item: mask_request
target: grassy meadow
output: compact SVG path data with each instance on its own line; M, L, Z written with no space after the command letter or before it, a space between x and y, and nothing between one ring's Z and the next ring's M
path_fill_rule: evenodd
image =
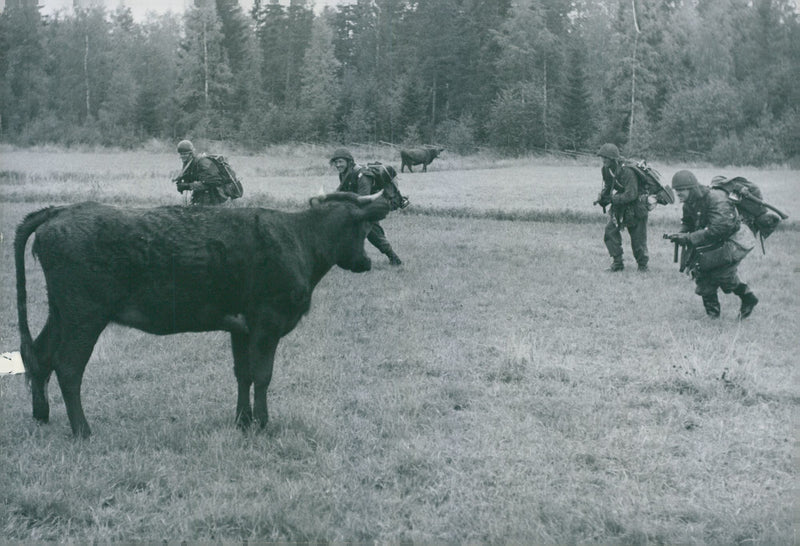
M89 441L73 441L55 377L50 386L51 424L38 427L31 417L30 395L21 376L0 377L0 536L9 542L64 541L494 542L548 544L797 544L800 290L800 178L797 171L689 167L706 183L715 174L742 174L759 183L770 200L791 216L739 269L761 300L750 319L737 321L738 297L722 294L722 318L709 321L691 282L672 262L672 246L660 234L677 229L679 206L659 207L650 215L650 273L637 273L624 236L627 270L612 275L602 239L604 219L592 202L600 186L596 160L501 160L445 154L424 173L401 174L401 185L413 205L381 222L404 265L395 269L367 243L375 268L364 275L333 269L316 288L309 313L279 345L268 399L271 421L265 431L241 433L233 424L236 390L228 337L220 332L159 337L112 325L102 334L82 382L84 407L94 434ZM0 351L18 350L12 233L25 214L46 205L89 200L148 207L183 202L169 180L179 167L178 155L156 149L137 152L77 152L1 149L0 154ZM228 155L246 185L241 205L301 208L313 193L336 188L336 173L327 163L327 147L273 147L260 156ZM28 295L32 332L38 333L47 315L42 273L28 246ZM391 148L356 149L356 157L400 165ZM655 165L668 181L682 165Z

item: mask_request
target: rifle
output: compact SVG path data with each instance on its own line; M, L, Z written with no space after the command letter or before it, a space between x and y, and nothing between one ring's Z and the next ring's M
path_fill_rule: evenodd
M601 190L597 198L593 203L593 206L600 204L602 208L603 214L606 214L606 208L609 204L601 204L602 199L606 189L606 184L604 180L601 186ZM613 188L613 184L611 189L609 187L609 197Z
M740 191L730 193L728 198L737 203L742 199L746 199L773 211L780 216L782 220L788 219L788 215L754 195L746 188L744 186Z
M188 183L181 181L188 171L190 166L194 163L194 158L193 158L183 165L180 173L172 179L172 182L176 184L178 191L183 194L183 192L191 189Z
M610 202L610 198L613 191L614 185L613 181L607 189L607 183L604 176L603 178L600 192L598 195L597 199L593 202L593 206L600 204L602 208L603 214L606 214L606 208ZM609 203L601 204L605 191L608 190Z
M604 214L606 214L606 205L604 204L602 205L601 205L603 213ZM593 202L593 206L600 204L600 200L598 199Z
M661 238L669 240L674 243L673 262L675 263L679 263L679 273L687 272L688 275L692 270L686 271L687 267L689 267L696 252L696 248L686 243L682 243L677 240L680 234L665 234Z

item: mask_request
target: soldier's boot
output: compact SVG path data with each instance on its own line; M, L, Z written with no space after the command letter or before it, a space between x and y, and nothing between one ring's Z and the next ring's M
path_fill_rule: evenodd
M614 257L611 265L609 271L615 272L620 271L624 269L624 265L622 255Z
M719 299L717 293L712 295L702 297L704 307L706 312L709 317L714 318L719 318L721 310Z
M401 265L402 261L397 255L394 251L390 251L386 254L389 259L390 265L397 266Z
M740 283L733 291L741 300L739 319L743 319L750 316L754 308L758 304L759 300L749 288L748 285L744 283Z

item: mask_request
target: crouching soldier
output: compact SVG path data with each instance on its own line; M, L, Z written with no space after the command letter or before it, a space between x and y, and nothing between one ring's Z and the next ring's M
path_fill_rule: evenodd
M348 150L342 148L334 151L329 163L337 169L339 176L339 185L336 191L350 192L362 195L368 195L372 193L373 183L373 174L367 169L363 169L355 163L353 156ZM394 251L386 236L384 231L378 222L373 222L367 236L367 240L382 253L387 256L391 265L398 266L403 263Z
M226 201L227 197L222 190L222 186L225 181L216 164L210 158L196 154L192 142L183 140L176 146L182 162L182 172L173 180L177 185L177 189L181 194L185 191L191 191L191 205L218 205Z
M759 300L745 283L741 281L737 273L738 265L756 244L751 231L742 225L737 209L725 191L700 185L693 173L687 170L681 170L672 177L672 187L683 205L681 232L668 237L673 241L686 246L691 255L688 265L694 275L696 284L695 293L701 296L706 313L713 318L719 317L721 309L717 291L720 287L724 293L735 293L741 300L739 318L748 318Z

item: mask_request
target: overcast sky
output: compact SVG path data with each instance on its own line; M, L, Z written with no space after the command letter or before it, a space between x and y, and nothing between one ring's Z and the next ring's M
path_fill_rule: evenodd
M113 10L121 4L130 7L134 18L139 21L143 21L147 12L165 13L169 11L181 13L187 5L192 5L193 0L89 0L89 2L105 5L109 11ZM56 11L71 11L73 0L38 0L44 14L50 14ZM326 5L332 5L349 2L351 0L312 0L316 9L320 9ZM253 0L239 0L239 3L247 13L252 6ZM0 8L4 7L6 0L0 0ZM290 0L281 0L281 4L288 5Z

